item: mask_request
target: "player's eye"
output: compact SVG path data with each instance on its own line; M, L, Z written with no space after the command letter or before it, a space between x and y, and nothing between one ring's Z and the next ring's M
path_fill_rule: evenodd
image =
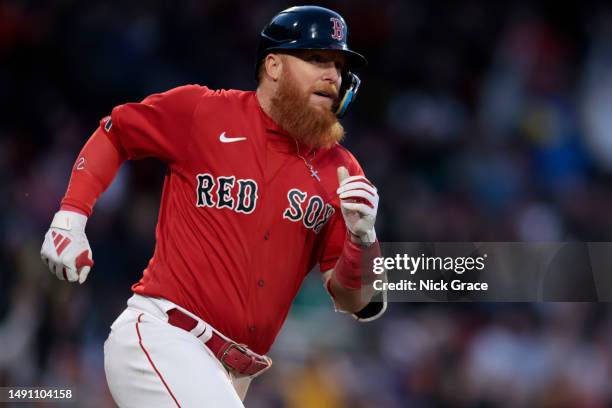
M316 54L312 54L312 55L308 57L308 61L315 63L322 63L323 61L323 59L321 55Z

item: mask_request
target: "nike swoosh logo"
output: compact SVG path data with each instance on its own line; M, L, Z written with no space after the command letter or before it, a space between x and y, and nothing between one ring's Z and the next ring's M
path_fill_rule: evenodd
M219 137L219 140L223 143L229 143L241 141L246 140L246 137L227 137L225 134L225 132L222 132Z

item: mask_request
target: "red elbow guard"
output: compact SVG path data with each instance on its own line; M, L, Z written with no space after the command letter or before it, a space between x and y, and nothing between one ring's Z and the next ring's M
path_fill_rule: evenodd
M87 216L91 215L95 203L98 198L110 185L121 165L125 160L125 156L117 149L102 129L98 128L90 138L81 151L73 167L69 184L65 195L61 203L61 209L79 212Z

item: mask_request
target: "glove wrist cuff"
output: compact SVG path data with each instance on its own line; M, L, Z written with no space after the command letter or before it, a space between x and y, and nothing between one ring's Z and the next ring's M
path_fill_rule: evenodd
M377 241L377 238L376 233L374 228L371 229L364 234L359 237L361 241L361 245L365 247L369 247L370 246Z
M358 235L349 230L349 239L355 243L359 244L363 247L369 247L378 240L376 234L374 227L368 231L361 235Z
M84 231L88 218L84 215L72 211L60 210L55 215L51 224L51 228L56 228L61 230L70 231Z

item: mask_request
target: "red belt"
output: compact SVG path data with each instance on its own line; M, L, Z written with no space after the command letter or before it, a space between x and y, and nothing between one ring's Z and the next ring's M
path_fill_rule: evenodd
M222 337L213 331L212 336L205 344L222 364L228 370L238 377L248 376L252 376L265 370L271 366L272 361L268 357L259 355L250 350L244 345L226 340ZM195 328L198 322L193 318L176 308L168 310L168 323L174 326L190 332Z

